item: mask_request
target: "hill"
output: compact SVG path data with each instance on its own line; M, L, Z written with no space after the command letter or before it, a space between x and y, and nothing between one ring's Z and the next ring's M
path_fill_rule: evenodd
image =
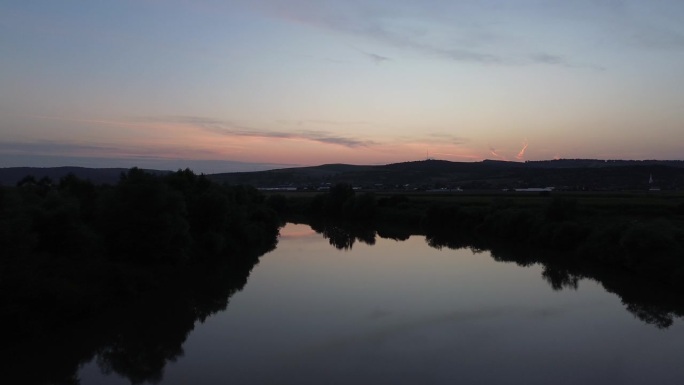
M684 161L652 160L643 161L621 160L564 159L560 160L517 162L486 160L479 162L455 162L431 159L427 160L380 165L327 164L318 166L278 169L266 171L221 173L208 175L213 181L231 184L246 184L261 188L319 189L341 182L368 189L449 189L494 190L550 186L566 190L645 190L656 187L665 190L684 190ZM26 168L0 168L0 185L14 185L28 174L38 179L48 177L55 182L70 173L98 184L115 184L126 169L119 168L95 169L78 167ZM146 170L153 173L165 173L169 171Z
M684 161L623 161L581 160L514 162L487 160L479 162L454 162L439 160L428 160L373 166L359 166L336 164L255 172L213 174L209 177L216 181L233 184L248 184L265 188L282 187L314 189L341 182L364 188L377 189L433 189L437 188L490 189L504 189L553 186L559 189L576 190L642 190L654 187L671 190L684 188ZM652 177L654 182L648 183Z

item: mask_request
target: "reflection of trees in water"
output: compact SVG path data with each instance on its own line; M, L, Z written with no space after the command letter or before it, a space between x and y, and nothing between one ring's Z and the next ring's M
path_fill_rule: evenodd
M316 220L306 223L315 231L328 239L330 244L340 250L347 250L351 249L356 241L369 245L374 245L377 237L399 241L406 241L411 235L420 234L410 227L406 226L389 223L381 223L381 224L359 221L321 220Z
M630 274L619 274L609 271L600 271L598 280L606 290L620 296L624 305L634 316L642 321L660 328L666 328L672 325L675 318L684 316L684 308L681 293L657 282L640 280Z
M500 262L513 262L521 266L530 266L536 263L542 264L542 278L555 290L571 289L576 291L581 279L592 279L600 283L606 290L619 296L628 311L642 321L660 328L666 328L672 325L674 318L684 316L684 302L678 292L669 287L659 287L657 282L640 277L633 273L602 267L588 261L573 259L556 252L550 254L509 243L496 242L478 237L474 234L450 234L446 231L436 231L425 235L429 246L439 249L445 247L452 249L468 248L474 251L489 250L493 259Z
M225 310L232 295L243 288L254 265L259 261L255 258L250 262L241 261L239 265L218 265L211 268L205 266L191 276L183 276L178 279L187 281L178 288L174 287L160 297L155 297L141 303L133 310L140 310L143 316L130 318L122 331L97 353L97 362L104 373L115 372L127 378L134 384L146 382L155 383L161 381L166 363L174 361L183 355L183 344L194 327L197 321L204 322L208 316Z
M612 269L598 266L590 261L586 261L570 258L558 252L544 252L510 242L502 242L480 236L471 232L458 232L443 228L433 228L424 233L428 246L435 248L462 249L466 248L477 254L487 250L495 261L502 262L512 262L524 267L538 264L542 265L542 278L556 291L566 289L577 290L582 279L592 279L600 283L606 290L619 296L629 312L642 321L660 328L667 328L672 324L674 318L684 316L684 302L671 288L655 286L652 280L645 279L627 271L616 271ZM350 249L356 240L372 245L375 241L375 235L396 240L406 240L413 234L423 234L418 228L393 224L380 224L332 222L310 224L312 228L329 240L330 244L339 249Z
M147 382L156 383L162 380L165 366L183 355L183 344L198 321L203 322L210 315L225 310L232 295L243 288L252 268L259 260L255 257L250 262L242 261L237 264L220 264L192 267L187 271L179 272L163 289L147 295L134 305L112 310L97 320L92 320L47 341L36 341L9 351L3 351L0 357L0 371L6 379L18 379L15 383L36 384L76 384L80 382L77 375L80 366L94 359L104 374L117 373L135 384Z
M472 242L468 242L465 237L459 236L461 234L454 234L451 236L449 236L445 233L438 233L432 233L426 234L426 241L429 246L440 250L445 247L449 249L460 249L469 248L472 244Z
M195 319L192 313L179 308L169 314L169 309L158 309L155 305L155 310L162 310L158 312L146 312L146 317L136 317L133 321L137 324L128 328L123 332L117 335L115 339L102 348L97 355L97 362L104 374L109 374L115 372L127 378L134 384L142 383L146 381L156 383L162 379L164 367L168 361L173 361L183 355L182 345L194 327Z
M579 281L581 277L573 274L566 269L560 268L555 268L548 266L543 267L542 275L543 279L548 282L554 291L559 291L564 289L568 289L577 290Z
M227 293L232 294L235 290L224 290L212 296L217 300L211 301L201 297L207 294L206 290L196 291L194 285L201 284L196 278L192 287L176 288L144 300L127 311L127 317L122 317L118 323L117 333L98 350L96 361L104 374L116 373L127 378L134 384L146 382L156 383L161 381L166 363L174 361L183 355L183 345L198 319L225 309L228 301Z
M259 260L255 257L251 260L229 264L195 267L190 271L179 273L164 290L149 295L133 307L116 309L97 321L83 325L47 342L28 344L16 350L2 352L0 358L0 372L8 379L16 379L15 383L38 384L58 383L63 384L79 384L77 373L80 367L94 358L104 373L119 373L133 383L158 382L162 379L166 363L174 360L183 355L183 344L197 321L203 322L209 316L226 309L231 296L244 287L251 270ZM605 289L619 296L629 312L642 321L660 328L666 328L672 325L674 318L684 316L684 305L680 294L665 287L658 287L651 281L640 280L629 272L618 272L554 254L549 255L513 245L494 242L463 233L449 236L445 232L424 234L430 247L455 249L468 248L475 252L489 250L495 261L516 263L521 266L528 266L538 263L543 267L542 277L554 290L577 289L581 279L593 279L602 284ZM417 228L388 225L362 225L318 223L311 227L329 239L331 245L339 249L350 249L356 241L372 245L378 235L384 238L407 239L412 234L422 234Z
M327 239L331 245L341 250L350 250L357 240L368 245L374 245L376 241L376 237L377 231L374 227L366 223L321 221L319 222L314 222L310 224L313 230L322 235Z
M670 327L676 314L673 312L665 310L659 306L655 305L639 303L626 303L627 310L646 323L655 325L657 327L662 329ZM681 318L681 313L679 315Z
M323 236L329 240L330 244L334 246L338 249L348 250L352 248L356 238L351 232L347 231L343 228L338 226L330 225L332 226L325 226L322 231Z
M404 241L409 239L412 234L408 232L404 232L393 228L386 229L388 228L378 228L377 234L380 238L387 239L391 239L397 241Z

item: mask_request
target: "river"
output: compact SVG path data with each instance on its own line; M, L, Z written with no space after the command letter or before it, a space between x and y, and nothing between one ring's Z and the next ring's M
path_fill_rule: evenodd
M306 225L289 224L282 229L277 249L261 257L243 289L232 295L225 310L217 311L202 320L195 320L180 336L176 347L143 347L143 351L153 350L165 357L153 371L129 367L136 361L127 352L125 362L111 360L113 348L105 348L81 365L76 376L82 384L121 384L149 382L164 384L345 384L349 383L428 384L577 384L647 384L680 384L684 379L684 324L677 317L666 328L647 323L628 311L618 295L606 291L601 283L591 279L579 279L565 285L550 285L540 264L527 266L496 261L489 252L429 247L424 236L414 235L403 241L378 237L365 243L358 240L338 247Z

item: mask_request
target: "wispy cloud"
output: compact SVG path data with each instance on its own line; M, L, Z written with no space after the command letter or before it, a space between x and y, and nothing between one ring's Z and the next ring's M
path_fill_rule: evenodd
M528 142L526 138L523 143L523 147L522 148L516 156L516 159L521 160L523 160L525 155L525 152L528 147Z
M316 125L345 126L369 125L371 123L367 121L357 120L345 120L339 121L335 120L313 119L301 119L299 120L278 120L277 123L288 125L296 125L300 126L307 125Z
M270 16L286 20L290 22L364 37L387 44L396 48L413 50L425 54L434 55L457 61L499 63L504 61L500 56L489 52L483 52L464 46L445 46L431 43L420 39L420 34L410 28L406 28L396 25L396 20L409 17L405 14L412 11L404 4L392 4L392 6L378 6L345 2L325 2L291 1L286 4L270 0L250 2L250 7ZM371 59L385 61L389 57L372 53L366 53Z
M353 46L354 50L355 50L371 60L376 64L380 64L387 61L391 61L392 59L388 57L374 53L365 51L357 48Z
M510 31L501 30L503 23L496 17L489 17L497 7L490 4L431 4L435 10L428 11L426 7L400 1L391 4L373 3L291 1L286 4L273 0L250 1L250 7L266 15L295 23L362 37L385 44L395 49L407 50L452 61L499 65L515 65L539 64L579 68L599 68L595 66L582 64L566 56L532 48ZM387 56L356 49L376 63L381 63L391 59ZM525 12L515 12L514 18ZM507 8L502 3L498 8Z
M93 143L84 143L76 141L50 140L35 140L33 141L0 141L0 154L15 155L73 156L92 156L116 158L124 158L131 157L142 158L169 159L183 157L195 158L199 149L204 156L210 155L222 156L218 153L213 154L210 148L190 148L183 146L158 145L158 146L124 144L118 145L108 145Z
M305 130L283 131L255 128L232 122L203 117L189 116L165 116L163 117L152 117L142 118L146 121L154 121L160 123L177 123L193 125L206 131L222 135L237 137L268 138L300 140L305 140L322 143L331 144L354 148L367 146L375 144L375 141L361 139L348 136L338 135L328 131L320 130Z
M379 64L386 61L390 61L391 59L387 57L380 55L374 53L362 52L363 53L367 56L373 61L377 64Z
M27 115L27 117L48 120L68 122L91 125L99 125L123 127L136 128L151 128L151 126L142 121L130 120L116 120L94 119L90 119L66 117L51 116L39 115Z
M75 153L100 154L116 152L121 151L118 148L109 146L90 144L85 144L70 142L48 140L24 141L0 141L0 153L7 154L31 154L48 155L71 154Z
M595 70L600 71L604 71L606 68L602 66L598 65L576 62L566 58L564 56L541 52L540 52L527 55L526 61L533 63L545 65L558 66L570 68L582 68Z
M562 57L558 55L551 54L545 53L536 53L529 56L531 60L539 63L555 65L558 64L566 64L566 60Z
M581 1L550 2L539 6L548 17L562 21L569 21L575 25L583 25L585 30L593 31L593 42L601 42L602 49L617 49L624 50L626 45L638 49L669 51L668 50L680 51L684 50L684 31L681 21L684 16L684 3L680 1L667 1L645 2L637 0L599 0ZM569 66L577 66L574 62Z
M497 159L501 160L505 160L507 159L503 156L499 155L496 149L490 145L489 147L489 151L492 156Z
M404 50L459 62L511 66L542 65L603 71L605 67L580 54L595 49L624 49L626 45L638 49L684 51L684 30L680 22L684 14L684 3L677 1L644 2L636 0L588 0L537 2L533 1L507 2L503 1L485 2L432 2L428 5L409 1L377 2L323 1L292 0L287 2L275 0L243 0L244 5L262 14L290 22L367 39L371 43L380 43L392 49ZM389 56L371 51L366 56L375 62L382 62Z
M197 148L161 146L157 147L128 145L104 145L52 140L39 140L37 141L0 141L0 159L4 167L46 167L69 166L94 167L139 167L169 170L189 168L196 172L214 173L223 172L252 171L301 166L301 164L285 163L241 161L226 159L226 154L210 148Z
M461 145L465 144L469 142L469 138L467 138L446 133L432 133L428 136L437 140L441 143L455 145Z
M342 161L350 156L380 164L395 161L405 161L407 154L423 152L428 148L441 155L459 159L476 159L477 155L464 146L471 140L453 133L422 128L423 133L403 136L369 136L374 123L365 121L343 121L319 119L276 121L269 124L273 129L255 128L259 125L254 122L241 122L202 116L179 115L167 116L130 117L110 120L55 118L87 127L107 126L112 127L143 129L137 140L135 131L110 136L105 141L69 140L61 139L19 142L0 141L0 155L12 156L93 157L116 159L167 159L237 159L252 162L262 160L274 163L292 163L305 164L307 156L315 156L317 160L312 163ZM320 144L335 146L340 148L327 147ZM246 140L251 138L263 140L256 141ZM291 140L299 143L285 143Z
M652 50L667 50L680 51L684 50L684 31L678 31L667 27L656 25L638 25L633 27L633 31L629 36L632 44L642 48L646 48Z

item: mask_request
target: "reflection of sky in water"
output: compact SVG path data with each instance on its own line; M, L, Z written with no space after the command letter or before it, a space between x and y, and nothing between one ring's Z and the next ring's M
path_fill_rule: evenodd
M278 249L262 257L243 291L233 297L227 311L212 317L195 329L184 345L185 356L165 368L164 383L270 383L274 384L391 383L678 383L684 376L678 360L684 352L684 329L679 321L664 331L636 320L615 297L590 281L580 281L579 290L553 291L541 277L541 267L522 268L512 263L496 263L487 253L473 254L467 250L437 250L427 246L423 237L415 236L404 242L379 239L374 247L357 242L350 251L339 251L304 225L289 225L282 231ZM84 385L98 372L91 363L81 374Z

